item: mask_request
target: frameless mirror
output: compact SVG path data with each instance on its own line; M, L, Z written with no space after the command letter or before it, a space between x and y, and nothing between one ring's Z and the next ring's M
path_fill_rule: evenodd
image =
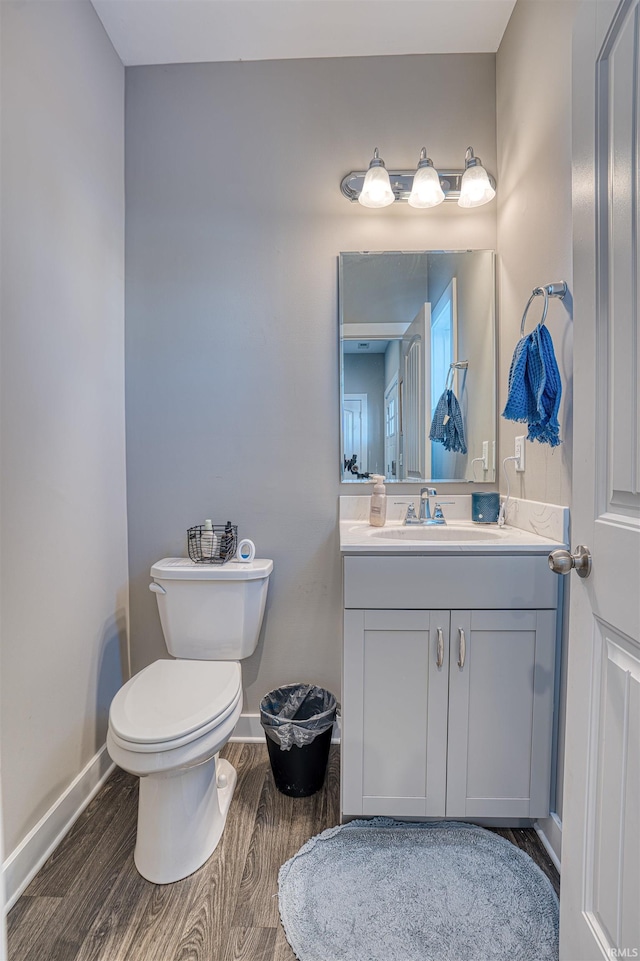
M342 481L365 480L369 474L383 474L387 481L425 481L491 482L495 480L496 390L495 252L480 251L346 252L339 256Z

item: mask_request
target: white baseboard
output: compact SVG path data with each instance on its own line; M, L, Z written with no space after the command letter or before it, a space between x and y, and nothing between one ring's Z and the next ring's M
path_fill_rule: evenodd
M255 743L265 743L265 738L264 731L260 723L260 715L257 713L243 713L240 717L233 734L230 739L232 742ZM332 743L340 743L340 720L339 716L334 724L332 736Z
M553 811L549 817L535 822L535 829L542 843L547 851L557 870L561 872L562 823L558 815Z
M7 911L13 906L40 868L63 839L82 812L100 789L115 766L103 746L22 841L8 856L2 866L2 876L5 889ZM265 737L258 714L242 714L230 741L253 743L264 743ZM340 743L340 723L338 718L333 730L332 743Z
M2 868L6 899L6 910L10 909L45 862L101 787L115 766L103 746L88 763L41 819L4 861Z

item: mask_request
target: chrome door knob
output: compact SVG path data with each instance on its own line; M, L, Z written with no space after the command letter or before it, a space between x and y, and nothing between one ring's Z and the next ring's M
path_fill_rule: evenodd
M562 549L555 550L548 555L548 561L550 569L554 572L559 574L566 575L574 568L581 578L587 578L591 572L592 560L589 549L583 545L579 545L573 554L566 550Z

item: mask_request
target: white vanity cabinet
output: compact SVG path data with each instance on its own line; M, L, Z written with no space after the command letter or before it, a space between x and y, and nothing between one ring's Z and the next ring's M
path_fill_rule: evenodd
M546 556L466 555L460 556L345 556L344 561L344 654L342 722L342 815L380 815L416 817L537 818L548 815L554 694L554 674L558 579L549 571Z

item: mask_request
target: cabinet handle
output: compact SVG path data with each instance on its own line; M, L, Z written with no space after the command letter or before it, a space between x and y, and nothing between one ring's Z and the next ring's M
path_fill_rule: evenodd
M437 668L441 669L443 665L444 655L444 643L443 632L441 628L437 628L437 651L436 664Z
M466 640L464 630L461 628L459 628L459 648L458 665L461 669L464 668L465 661L466 657Z

